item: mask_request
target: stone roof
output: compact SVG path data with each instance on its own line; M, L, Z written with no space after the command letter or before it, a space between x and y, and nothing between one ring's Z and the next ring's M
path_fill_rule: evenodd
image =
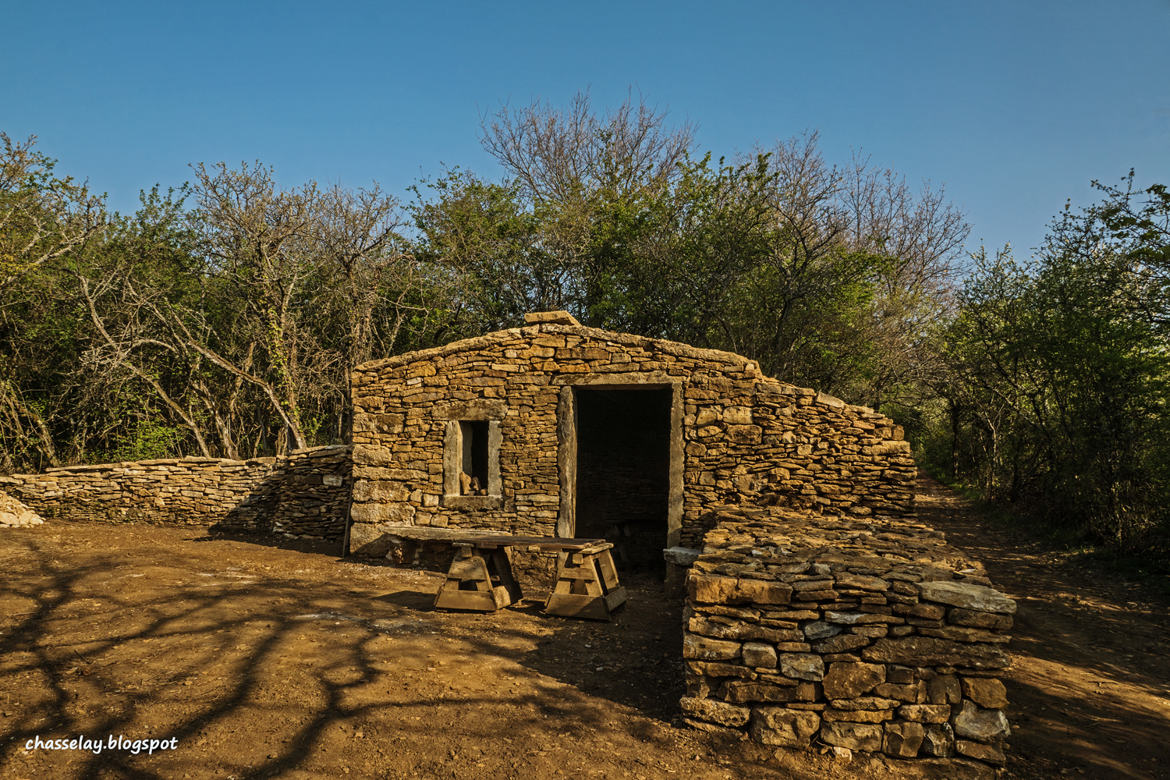
M567 311L529 313L524 317L530 324L523 327L506 329L455 341L444 345L365 362L353 368L354 374L372 373L400 367L416 362L441 358L462 352L474 351L519 340L528 340L542 334L575 335L614 344L720 365L732 370L740 370L760 384L773 390L790 394L814 395L818 404L840 408L846 407L866 415L875 415L874 411L867 407L852 405L832 396L785 382L762 374L756 361L738 354L721 350L695 347L685 343L580 325Z

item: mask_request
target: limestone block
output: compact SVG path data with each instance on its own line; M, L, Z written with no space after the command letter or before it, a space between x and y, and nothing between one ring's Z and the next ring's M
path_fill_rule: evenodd
M772 645L758 642L746 642L742 647L742 654L744 665L751 667L775 668L777 664L777 654L775 649Z
M350 510L350 515L354 524L369 523L383 523L395 525L412 524L415 508L409 504L395 503L354 503Z
M818 620L807 624L802 629L805 636L811 640L820 640L840 634L843 630L841 626Z
M722 416L722 420L729 425L753 425L753 413L751 407L741 406L731 406L724 409Z
M689 659L724 661L739 659L741 652L741 644L737 642L713 639L692 634L686 634L683 641L683 657Z
M925 700L926 692L926 685L921 681L905 684L895 684L888 681L877 686L873 691L876 695L897 700L904 703L914 703ZM890 671L887 666L887 681L890 676Z
M1006 688L1000 680L992 678L962 678L962 689L963 695L981 707L992 709L1001 709L1007 705Z
M393 455L390 450L380 446L360 444L362 445L354 445L353 452L353 459L356 464L360 464L364 466L390 466L393 462Z
M750 714L750 709L707 698L685 697L680 700L681 709L684 713L694 718L724 726L733 727L740 727L747 724Z
M954 607L949 610L946 615L948 622L956 625L1001 631L1006 631L1012 629L1013 619L1010 615L985 612Z
M832 708L823 711L823 717L825 721L861 723L882 723L893 718L894 713L893 709L879 710L853 709L842 709Z
M826 722L821 726L819 737L825 744L846 748L852 750L861 750L871 752L880 751L883 743L884 731L882 725L844 722Z
M856 588L868 591L882 592L889 588L890 582L879 577L856 574L844 573L836 575L836 583L838 587L845 588Z
M898 708L897 715L902 720L916 722L942 724L949 720L951 713L950 705L940 704L907 704Z
M956 581L930 581L917 584L921 599L977 611L1007 614L1014 614L1016 610L1016 602L1005 595L989 587Z
M813 650L819 653L827 654L842 653L864 647L871 641L865 637L853 634L843 634L817 642L813 646Z
M819 681L824 679L824 662L821 656L808 653L783 653L779 659L781 672L786 676L795 679L811 681Z
M920 750L923 755L944 758L953 755L955 744L953 730L950 724L925 725L923 741Z
M889 722L884 725L883 753L900 758L912 758L916 756L924 740L925 730L921 724L910 722Z
M692 570L687 579L687 585L689 596L692 601L703 603L730 603L736 591L737 580L734 578L699 574Z
M753 740L764 745L798 748L808 747L812 737L820 727L821 719L817 713L790 709L782 707L757 707L752 712L750 734Z
M961 690L959 680L955 675L937 675L930 678L927 682L928 699L931 704L957 704L961 699Z
M824 677L823 684L826 697L830 699L851 699L862 695L870 691L885 680L885 667L877 664L837 662L830 665L828 673Z
M881 638L861 652L866 661L925 666L963 666L978 669L1003 669L1009 665L1010 659L1004 651L995 645L962 643L939 638L918 636L908 636L900 638Z
M937 637L962 642L975 643L979 642L995 644L1007 644L1010 640L1010 635L998 632L989 631L982 629L960 626L941 626L937 627L924 627L918 632L924 636Z
M1006 759L1005 755L998 747L980 742L958 739L954 746L956 752L961 755L994 764L999 765L1005 763Z
M734 597L736 601L743 601L756 604L786 604L790 602L792 595L792 588L785 583L766 580L740 578L736 587Z
M1000 739L1010 735L1010 727L1006 718L1000 709L983 709L969 701L964 701L959 712L955 717L953 723L956 736L986 742Z
M373 524L363 523L354 523L350 529L350 553L357 556L376 558L384 557L391 548L391 540Z
M835 699L830 701L831 706L836 709L846 711L875 710L890 710L899 706L901 702L879 696L862 696L854 699Z
M815 683L803 682L796 685L781 685L772 683L741 680L732 680L725 685L725 698L729 701L735 703L760 702L806 702L815 701L818 697L818 690Z

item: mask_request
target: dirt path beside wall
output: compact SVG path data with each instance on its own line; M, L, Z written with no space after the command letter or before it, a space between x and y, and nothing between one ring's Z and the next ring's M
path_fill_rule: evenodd
M1013 663L1006 680L1012 726L1008 770L1020 778L1075 776L1095 778L1170 778L1170 600L1066 553L1055 552L1023 532L988 523L962 499L932 480L921 480L918 500L921 519L946 532L951 543L983 561L995 586L1017 600L1018 607L1011 649Z

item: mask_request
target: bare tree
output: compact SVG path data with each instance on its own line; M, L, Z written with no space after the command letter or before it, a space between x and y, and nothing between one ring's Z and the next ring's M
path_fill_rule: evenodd
M278 187L270 168L246 165L236 168L195 165L196 180L190 191L196 208L185 215L185 229L193 233L191 269L159 274L159 263L136 264L133 252L121 253L93 279L82 278L81 286L99 346L89 351L90 365L125 371L145 385L176 423L187 429L202 453L214 449L233 458L241 454L252 436L252 452L264 445L268 430L279 432L270 441L277 451L306 447L328 430L328 439L345 438L347 428L350 372L357 363L392 350L408 318L426 317L418 288L428 280L399 236L399 206L376 185L368 189L320 188L313 182L290 190Z
M31 273L83 248L101 229L106 219L102 199L89 193L85 185L53 175L55 162L35 149L35 135L20 143L0 131L0 342L5 331L19 327L19 314L12 314L23 302L19 283ZM17 345L13 343L11 351L0 351L0 439L18 443L28 451L40 451L39 462L57 465L59 457L50 426L43 409L29 400L23 388L11 379L16 375ZM0 456L0 469L13 467L12 455L5 449Z
M611 113L596 115L587 92L578 92L564 111L540 102L517 109L505 107L481 124L484 148L511 174L521 182L526 195L535 201L569 203L604 187L622 194L662 188L677 176L677 165L684 160L693 140L693 129L689 124L668 131L664 114L639 101L635 106L631 96Z

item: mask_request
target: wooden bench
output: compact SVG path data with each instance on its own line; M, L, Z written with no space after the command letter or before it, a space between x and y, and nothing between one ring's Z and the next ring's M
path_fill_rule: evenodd
M606 620L627 600L626 590L620 584L611 553L613 544L602 539L579 539L514 535L464 529L440 529L409 527L395 527L386 531L388 535L415 541L441 541L453 545L455 552L444 582L437 593L434 604L436 608L490 612L508 606L522 598L521 590L513 574L508 552L510 548L524 548L558 553L556 580L545 606L545 613L561 616Z

